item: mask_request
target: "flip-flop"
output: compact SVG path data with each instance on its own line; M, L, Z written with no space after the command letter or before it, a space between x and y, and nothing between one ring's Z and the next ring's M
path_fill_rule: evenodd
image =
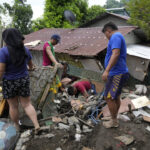
M119 123L118 122L114 122L111 120L109 121L103 122L103 126L106 128L115 128L119 127Z

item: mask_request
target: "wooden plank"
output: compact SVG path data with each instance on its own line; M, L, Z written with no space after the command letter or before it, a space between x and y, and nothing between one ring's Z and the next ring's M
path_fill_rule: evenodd
M42 109L43 106L47 96L49 92L50 87L50 83L49 82L46 86L46 87L40 100L38 107L38 109Z
M129 98L128 98L121 100L121 105L119 111L119 113L128 112L129 110L128 104L129 105L130 103L131 107L131 110L134 110L135 108L133 104ZM104 117L110 116L110 112L107 105L102 109L102 110Z
M150 117L146 116L143 116L143 120L150 123Z

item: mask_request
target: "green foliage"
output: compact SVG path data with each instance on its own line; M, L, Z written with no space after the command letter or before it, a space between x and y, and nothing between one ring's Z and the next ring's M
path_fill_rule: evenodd
M106 5L104 5L104 8L118 8L126 6L125 5L125 1L129 1L127 0L120 0L120 2L116 0L107 0L106 3Z
M86 21L92 20L93 19L105 12L106 12L105 9L98 5L93 5L93 6L89 8L87 12Z
M150 0L130 0L127 4L127 8L130 13L130 17L132 18L128 21L134 25L138 26L142 29L144 30L148 37L149 40L150 38Z
M82 0L60 0L62 1L58 0L46 0L45 4L44 19L46 26L47 27L59 28L72 27L68 21L66 21L63 15L64 11L67 10L71 10L75 15L76 13L76 18L78 22L80 22L82 18L82 14L80 12L80 8L78 7L78 3Z
M37 31L46 27L45 23L43 19L44 18L37 18L36 20L32 21L32 29L33 31Z
M32 27L31 26L31 20L33 13L31 6L32 5L26 4L25 5L26 0L22 0L24 1L24 4L23 4L18 0L14 0L14 4L12 6L8 3L5 3L3 4L5 8L8 12L9 14L12 18L12 27L14 27L20 30L23 34L27 34L31 32Z

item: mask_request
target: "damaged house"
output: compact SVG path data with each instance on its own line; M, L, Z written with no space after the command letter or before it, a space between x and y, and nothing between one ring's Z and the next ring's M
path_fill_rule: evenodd
M80 68L80 71L78 70L71 72L71 75L75 75L78 76L78 75L81 70L82 69L86 70L93 71L96 73L101 74L103 70L103 65L108 41L104 35L101 31L103 27L89 27L91 28L87 28L65 29L48 29L46 28L30 34L26 36L25 44L29 46L28 47L31 51L33 58L34 63L38 66L42 66L43 53L42 55L43 46L46 41L50 40L51 35L55 33L60 35L62 40L61 39L61 43L56 46L55 49L57 59L61 61L66 61L72 67ZM136 30L138 30L137 27L131 26L119 26L119 30L125 37L127 45L129 45L136 44L141 42L140 38L135 33ZM39 44L34 46L32 44L30 47L30 42L38 40L41 42ZM78 77L87 78L88 73L85 73L85 76L80 76ZM133 68L130 69L130 65L127 66L129 66L129 70L132 70ZM91 72L92 76L94 74ZM98 81L101 79L97 79ZM99 76L96 77L99 78Z

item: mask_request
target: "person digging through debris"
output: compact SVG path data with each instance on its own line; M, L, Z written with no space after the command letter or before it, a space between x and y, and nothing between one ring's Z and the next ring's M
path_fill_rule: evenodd
M79 94L81 94L86 98L90 97L89 96L88 91L91 89L94 91L93 94L97 94L96 93L95 85L91 84L91 82L87 81L78 81L74 83L73 84L73 85L68 87L68 94L71 95L75 95L77 98Z
M6 45L6 46L0 49L0 77L3 78L3 95L4 99L6 99L9 105L9 112L11 120L13 121L17 130L21 129L20 128L18 121L19 121L19 112L18 110L19 100L26 113L32 121L34 125L35 129L35 132L39 130L40 127L37 118L36 112L30 101L29 77L27 67L28 64L30 70L34 69L33 68L32 57L28 49L24 47L24 46L23 42L24 38L21 33L17 29L13 28L9 28L9 29L4 30L2 34L2 37Z
M106 83L105 88L104 97L108 105L109 110L111 114L111 118L110 121L104 122L103 123L104 127L109 128L114 127L118 127L119 125L118 121L117 120L117 116L120 106L121 101L120 100L121 91L124 84L127 80L129 75L128 73L128 69L126 63L126 53L127 53L126 49L126 45L125 40L123 36L119 31L118 33L118 28L114 23L110 22L106 24L105 24L102 30L102 31L105 35L109 41L108 44L107 51L105 59L105 70L102 76L103 81L107 82Z

